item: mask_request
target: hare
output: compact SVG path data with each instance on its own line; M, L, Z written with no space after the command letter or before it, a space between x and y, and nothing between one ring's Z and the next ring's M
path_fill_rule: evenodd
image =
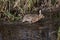
M35 14L28 14L24 16L22 22L26 22L26 21L30 23L34 23L43 18L45 17L43 16L45 15L41 14L41 9L39 12L39 15Z

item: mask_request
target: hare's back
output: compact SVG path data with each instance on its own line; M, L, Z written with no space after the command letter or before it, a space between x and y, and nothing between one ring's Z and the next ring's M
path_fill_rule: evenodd
M39 16L36 14L28 14L23 17L30 18L34 18Z

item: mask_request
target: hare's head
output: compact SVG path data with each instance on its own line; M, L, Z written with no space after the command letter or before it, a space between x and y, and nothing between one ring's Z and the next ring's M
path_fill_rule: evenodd
M44 18L44 16L41 11L40 9L39 11L39 19Z

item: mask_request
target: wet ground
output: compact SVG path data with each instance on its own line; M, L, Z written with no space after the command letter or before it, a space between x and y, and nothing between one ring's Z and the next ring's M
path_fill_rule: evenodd
M1 23L1 25L0 25L1 27L0 27L0 30L2 34L0 35L1 37L0 37L1 40L51 40L50 38L52 38L52 40L56 40L55 32L54 35L52 34L52 36L54 36L53 38L52 37L49 37L49 28L47 26L40 26L39 24L23 24L23 23L20 23L20 24L18 23L18 24L16 23L14 24L14 23L11 24L12 23L8 24L7 22L6 24L4 23L4 24ZM51 36L51 35L50 35Z

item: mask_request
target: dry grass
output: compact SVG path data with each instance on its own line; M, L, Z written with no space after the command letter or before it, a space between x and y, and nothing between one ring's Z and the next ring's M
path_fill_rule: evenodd
M9 21L20 20L24 14L29 13L30 13L33 8L35 3L36 3L36 0L14 0L16 1L12 0L0 0L0 16L1 20L6 21L6 20ZM2 17L3 15L3 19ZM4 20L4 18L5 18L5 19Z
M38 0L0 0L0 20L5 21L17 21L21 19L22 19L22 18L25 14L29 13L33 12L31 13L36 13L36 10L35 12L36 8L38 8L38 4L41 2ZM37 7L35 7L36 5ZM40 6L40 5L39 4L39 6Z

